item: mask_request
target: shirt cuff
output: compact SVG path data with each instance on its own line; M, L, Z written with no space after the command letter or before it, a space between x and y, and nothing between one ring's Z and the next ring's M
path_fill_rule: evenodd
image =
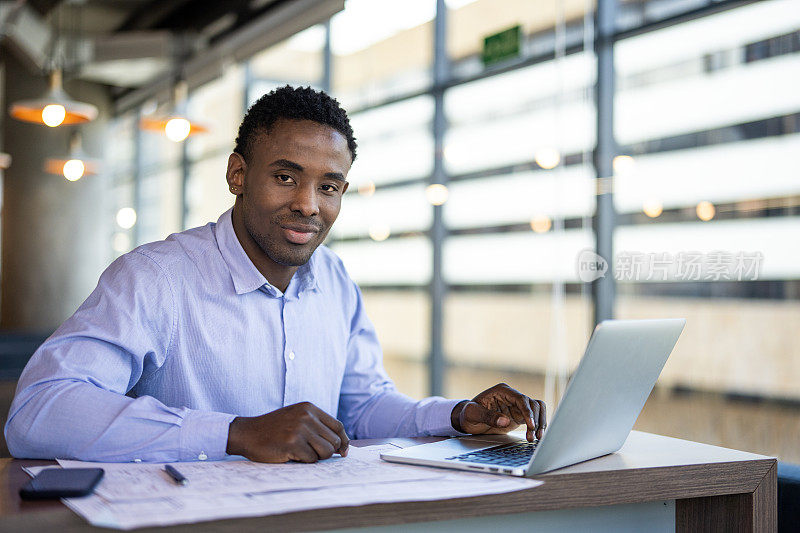
M179 456L181 461L189 461L220 460L226 458L226 454L229 426L236 415L216 412L196 411L190 411L181 423Z
M452 400L435 397L429 399L433 403L428 406L429 410L426 417L427 423L424 429L425 434L431 436L464 436L469 434L460 432L452 427L451 418L453 408L465 399Z

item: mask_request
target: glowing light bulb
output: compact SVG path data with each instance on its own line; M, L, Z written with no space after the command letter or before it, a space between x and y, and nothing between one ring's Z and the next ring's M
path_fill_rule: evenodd
M191 130L191 124L186 118L172 118L165 124L165 133L168 139L174 142L181 142L187 138Z
M368 181L358 185L358 193L363 196L368 197L372 196L376 192L376 186L372 181Z
M391 235L391 231L388 225L384 224L375 224L369 228L369 237L375 241L380 242L385 240Z
M546 147L538 150L535 155L535 161L542 169L551 169L556 167L560 162L561 157L559 151L551 147Z
M85 167L83 161L76 159L72 159L67 161L64 165L62 170L65 178L69 181L76 181L83 177L85 171Z
M42 120L48 127L56 127L62 124L66 116L66 111L65 107L59 104L49 104L42 109Z
M530 224L533 231L537 233L544 233L550 230L552 222L549 216L543 215L536 215L531 219Z
M432 184L427 187L425 192L427 200L434 206L438 206L444 204L447 200L449 196L449 192L446 186L442 184Z
M643 211L645 215L651 218L656 218L661 215L663 211L663 207L661 203L657 200L649 200L644 202L643 207Z
M125 207L120 209L117 213L116 217L116 221L119 226L124 229L130 229L136 224L137 216L136 212L133 208Z
M708 221L714 218L716 211L715 207L711 202L707 201L702 201L697 204L696 209L696 213L699 219L703 221Z
M614 157L612 163L613 169L616 174L626 174L631 173L634 169L636 165L634 158L628 155L619 155Z

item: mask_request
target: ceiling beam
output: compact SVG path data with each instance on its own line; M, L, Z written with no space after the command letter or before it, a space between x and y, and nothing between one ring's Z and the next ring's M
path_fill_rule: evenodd
M43 72L46 68L49 55L49 50L52 33L49 27L38 12L24 3L5 1L0 3L0 43L6 46L19 56L24 64L38 73Z
M191 55L182 66L182 71L190 90L208 82L221 75L225 65L246 60L255 54L315 24L325 21L344 8L344 0L294 0L281 3L260 17L230 34L223 37L206 49L200 50ZM165 76L158 82L128 92L117 99L114 105L116 113L121 113L134 108L151 99L167 101L170 97L176 71L172 76Z
M168 18L174 13L193 1L191 0L151 0L132 13L117 29L117 31L136 31L152 29L158 27L162 21ZM219 3L224 4L227 2L220 2Z

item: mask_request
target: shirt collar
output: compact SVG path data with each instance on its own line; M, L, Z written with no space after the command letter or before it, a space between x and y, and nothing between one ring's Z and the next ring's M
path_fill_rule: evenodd
M275 297L280 297L282 292L270 284L258 270L247 255L235 234L232 222L232 208L222 214L217 221L216 230L216 237L221 254L230 271L236 294L244 294L263 288L264 292ZM307 290L314 290L317 286L315 252L307 263L299 267L289 284L298 283L298 294Z

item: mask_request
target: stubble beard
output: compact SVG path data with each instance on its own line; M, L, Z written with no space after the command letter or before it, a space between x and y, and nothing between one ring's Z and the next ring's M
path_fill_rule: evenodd
M285 266L301 266L307 263L327 233L327 231L321 231L313 238L318 241L315 245L312 241L305 245L297 245L286 242L282 242L270 235L259 232L252 220L250 211L243 202L242 207L243 221L246 230L259 247L273 262ZM270 220L270 225L276 228L280 228L281 222L286 218L275 215Z

